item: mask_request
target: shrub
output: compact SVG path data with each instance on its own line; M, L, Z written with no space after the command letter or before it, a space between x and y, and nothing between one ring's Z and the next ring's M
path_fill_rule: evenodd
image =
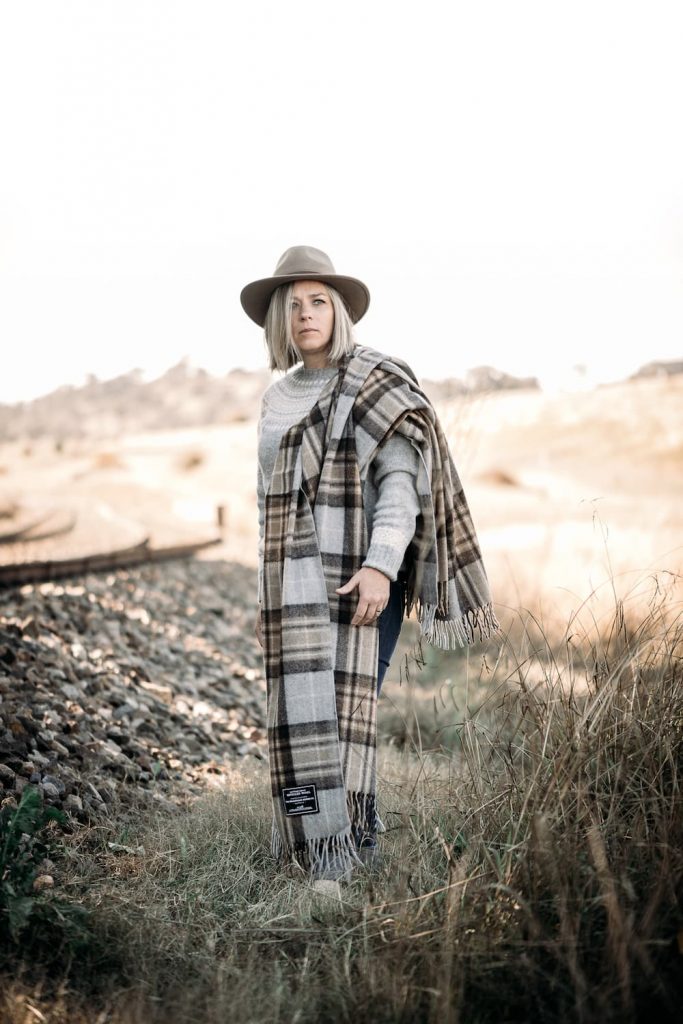
M44 805L41 792L37 787L27 785L22 792L18 805L6 800L0 810L0 948L3 958L12 955L12 948L20 943L24 954L34 946L45 952L57 940L58 947L65 940L79 942L86 913L83 909L54 896L51 877L41 873L41 867L53 852L53 838L47 833L53 822L64 825L67 820L63 812L56 808ZM40 884L49 881L49 887Z

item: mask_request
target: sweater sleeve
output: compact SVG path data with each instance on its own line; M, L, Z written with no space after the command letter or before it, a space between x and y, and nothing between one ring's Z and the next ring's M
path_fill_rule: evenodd
M396 580L407 548L414 534L417 517L421 509L417 489L417 480L419 455L408 439L396 433L376 452L369 470L378 494L373 514L370 544L363 566L375 568L381 571L392 581Z

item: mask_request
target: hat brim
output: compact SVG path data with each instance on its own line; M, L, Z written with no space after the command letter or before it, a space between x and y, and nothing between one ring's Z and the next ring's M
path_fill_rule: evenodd
M368 309L371 296L366 285L358 279L342 275L333 275L310 272L265 278L250 283L243 288L240 295L241 305L249 317L261 327L265 326L265 321L272 294L281 285L300 280L317 280L331 285L338 290L345 300L353 323L358 322Z

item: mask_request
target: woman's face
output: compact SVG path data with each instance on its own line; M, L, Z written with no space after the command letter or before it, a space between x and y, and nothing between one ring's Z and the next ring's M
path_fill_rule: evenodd
M294 342L306 366L324 366L331 346L334 323L334 311L328 290L322 282L305 280L294 282L291 310L291 329Z

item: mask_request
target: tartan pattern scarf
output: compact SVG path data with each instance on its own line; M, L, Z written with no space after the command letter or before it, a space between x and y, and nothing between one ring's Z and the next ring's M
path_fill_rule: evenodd
M407 613L416 605L423 637L443 649L473 643L475 626L482 640L500 628L493 611L487 579L470 513L442 428L430 403L407 364L361 345L340 364L340 372L327 383L309 415L284 433L266 497L262 619L267 687L267 727L273 812L272 851L279 862L295 861L310 872L328 867L333 857L343 870L359 862L353 835L385 831L376 809L376 682L378 647L378 625L351 626L358 594L337 595L336 590L361 568L369 543L363 503L361 472L379 446L396 430L409 439L420 452L417 486L421 509L408 553Z

